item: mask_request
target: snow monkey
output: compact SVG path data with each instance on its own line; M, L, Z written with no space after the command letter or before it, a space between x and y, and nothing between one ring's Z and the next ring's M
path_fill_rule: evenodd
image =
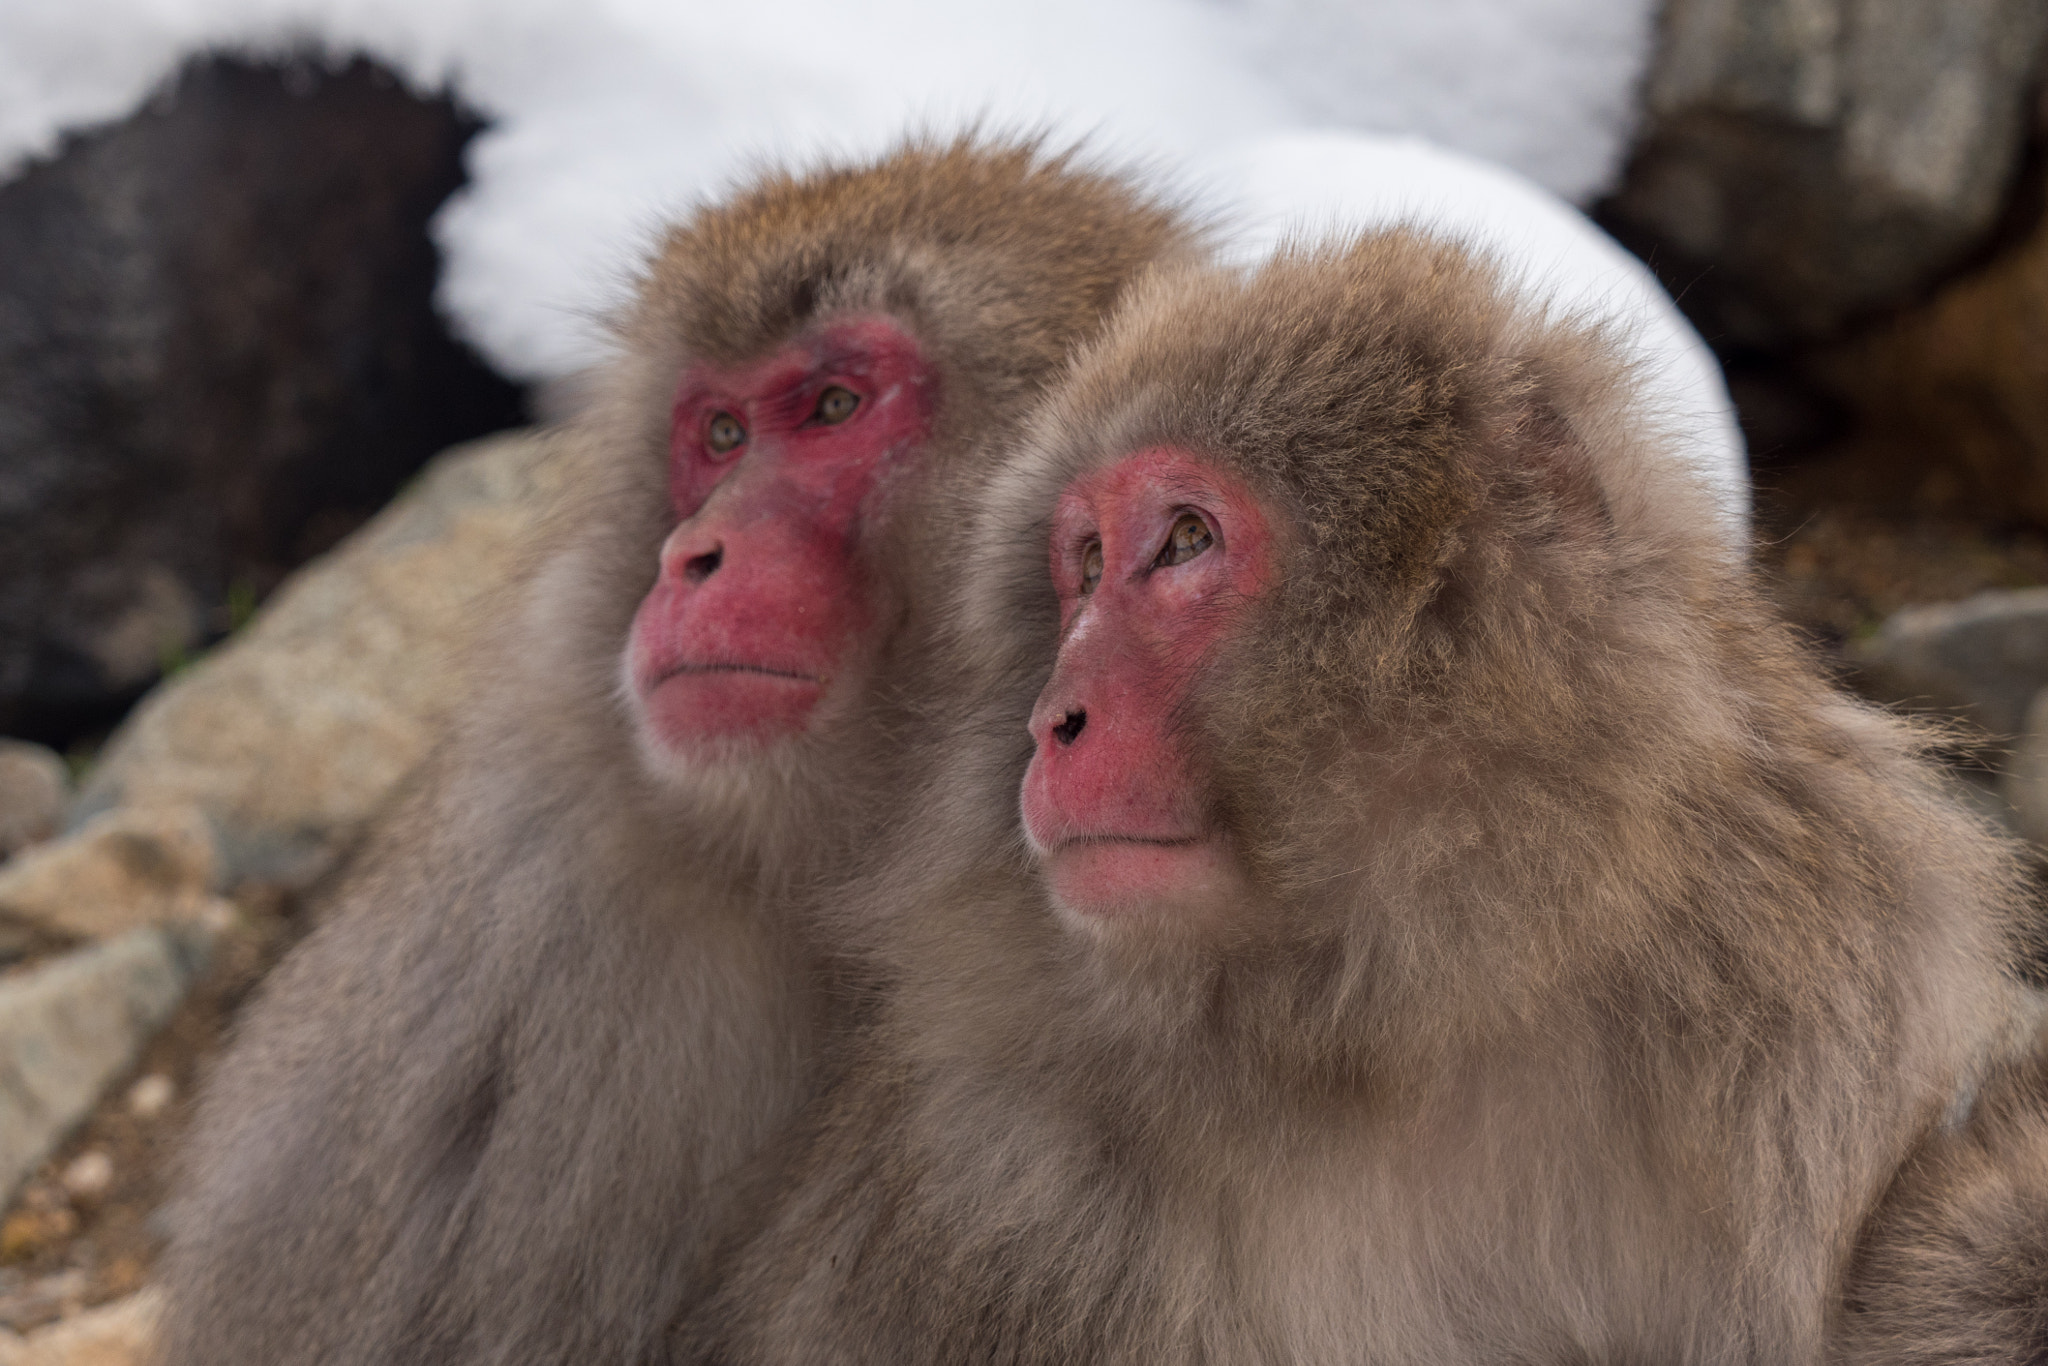
M363 856L331 915L268 983L203 1100L168 1254L164 1364L630 1362L668 1322L721 1175L758 1147L804 1096L822 997L815 969L777 911L789 891L866 844L906 766L929 762L912 699L925 603L943 583L981 437L1005 431L1146 263L1194 245L1177 212L1068 156L975 140L915 144L860 168L771 175L670 230L649 265L594 413L573 433L578 485L475 678L466 718L411 801Z
M1282 256L1247 277L1176 265L1149 277L1047 401L987 498L948 628L986 647L957 652L938 766L839 906L888 986L841 1068L761 1170L673 1344L677 1358L725 1363L1817 1362L1837 1321L1854 1237L1915 1143L1951 1124L2017 1032L2006 937L2023 903L2013 853L1955 800L1909 726L1834 689L1762 599L1716 522L1711 491L1635 411L1641 396L1607 333L1546 321L1465 251L1404 231Z

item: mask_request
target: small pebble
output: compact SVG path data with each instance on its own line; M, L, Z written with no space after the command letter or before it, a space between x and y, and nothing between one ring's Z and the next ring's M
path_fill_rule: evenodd
M0 1225L0 1260L24 1261L68 1238L79 1228L76 1214L68 1208L46 1210L21 1209L8 1216Z
M48 1300L67 1301L77 1300L87 1293L90 1287L90 1279L87 1272L79 1268L71 1268L38 1278L30 1284L30 1292Z
M59 1178L62 1185L73 1197L95 1197L103 1193L111 1186L114 1175L114 1166L110 1156L101 1150L90 1150L80 1155L64 1168Z
M127 1104L131 1113L140 1118L147 1119L155 1117L163 1112L175 1096L175 1085L169 1077L160 1073L152 1073L141 1078L132 1086L127 1095Z

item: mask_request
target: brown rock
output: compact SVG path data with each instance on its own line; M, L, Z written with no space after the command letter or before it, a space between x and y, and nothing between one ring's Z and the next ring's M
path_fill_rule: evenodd
M2001 776L2001 792L2015 812L2015 825L2021 834L2038 843L2048 843L2048 687L2044 687L2032 700L2025 715L2023 732L2014 743L2005 763L2005 771Z
M220 648L149 696L109 742L79 802L78 815L129 805L182 805L205 811L220 838L230 884L250 876L297 884L314 877L381 806L432 745L462 693L457 681L467 644L494 616L484 605L510 578L565 474L556 441L546 435L513 434L454 449L438 458L407 492L352 538L283 585L249 626Z
M33 843L49 838L56 832L69 798L68 770L60 756L41 746L16 740L0 739L0 860Z
M144 687L235 620L243 602L367 517L438 449L520 421L517 392L450 336L431 299L438 266L427 223L462 180L461 155L479 123L451 99L427 94L366 59L308 53L265 60L215 51L196 55L130 117L68 135L54 154L0 177L0 628L0 730L57 742L105 728Z
M64 1205L53 1208L17 1210L0 1223L0 1261L11 1262L26 1261L45 1249L63 1242L77 1231L79 1221L74 1211Z
M2019 518L2048 526L2048 221L2030 237L1977 272L1952 284L1928 303L1818 360L1816 369L1858 413L1870 461L1917 470L1924 503L1940 504L1966 500L2003 519Z
M0 869L0 914L77 939L104 939L147 924L198 917L210 911L219 867L213 835L205 817L192 806L124 807L102 813L65 838L28 850Z
M145 1045L179 1004L207 959L215 928L202 925L142 928L113 941L65 954L0 980L0 1203L12 1197L17 1186L90 1114L109 1086L131 1068ZM60 1236L41 1224L0 1227L0 1255L35 1246L38 1238ZM44 1185L52 1204L35 1200L36 1185L23 1194L21 1214L65 1204L60 1187Z
M2048 7L2035 0L1666 0L1658 53L1647 83L1644 126L1619 189L1599 212L1605 222L1656 266L1709 336L1768 349L1835 336L1857 318L1906 303L1949 273L1988 238L2012 184L2028 129L2031 83L2048 29Z
M1851 642L1847 654L1859 672L1859 689L1881 700L1919 708L1953 712L1996 740L2009 740L2025 730L2029 706L2048 681L2048 588L1985 591L1959 602L1909 606L1890 617L1874 635Z
M0 1337L0 1366L146 1366L161 1310L160 1294L147 1288L122 1299L80 1312L24 1336L8 1333Z

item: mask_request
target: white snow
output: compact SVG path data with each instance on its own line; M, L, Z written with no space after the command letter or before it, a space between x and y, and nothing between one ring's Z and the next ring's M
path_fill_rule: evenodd
M126 115L190 54L202 49L368 51L425 91L447 84L494 122L469 148L470 187L445 206L434 227L446 258L440 299L458 326L506 372L525 379L567 375L602 355L601 316L618 300L657 224L726 188L759 162L876 152L913 126L941 132L968 123L1086 138L1100 159L1203 187L1208 205L1236 211L1248 228L1240 253L1265 249L1287 225L1338 231L1410 217L1475 237L1523 266L1527 286L1631 322L1666 407L1742 516L1742 447L1713 361L1647 272L1559 199L1587 200L1617 173L1650 40L1654 0L1035 0L1031 5L867 0L0 0L0 177L55 147L59 132ZM1451 153L1402 138L1422 134Z
M0 0L0 176L54 146L59 132L126 115L191 52L211 46L275 52L295 42L373 53L426 90L448 81L494 125L471 146L472 185L436 224L447 258L442 300L461 328L512 375L555 376L587 364L602 346L592 319L613 300L656 221L724 188L760 159L878 150L911 125L945 129L980 115L993 128L1047 128L1062 136L1089 135L1098 152L1172 171L1228 138L1324 125L1413 133L1509 165L1571 200L1593 195L1616 173L1650 36L1654 0L1035 0L1032 4L903 0Z

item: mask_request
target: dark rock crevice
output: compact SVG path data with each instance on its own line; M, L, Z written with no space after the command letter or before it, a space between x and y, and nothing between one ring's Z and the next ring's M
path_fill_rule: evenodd
M0 731L62 745L112 722L160 673L223 632L291 568L339 539L383 503L429 456L455 442L522 421L524 396L452 336L431 302L439 261L426 224L464 180L462 149L482 124L446 94L422 99L370 60L258 59L219 54L195 58L144 108L126 121L78 134L0 188Z

